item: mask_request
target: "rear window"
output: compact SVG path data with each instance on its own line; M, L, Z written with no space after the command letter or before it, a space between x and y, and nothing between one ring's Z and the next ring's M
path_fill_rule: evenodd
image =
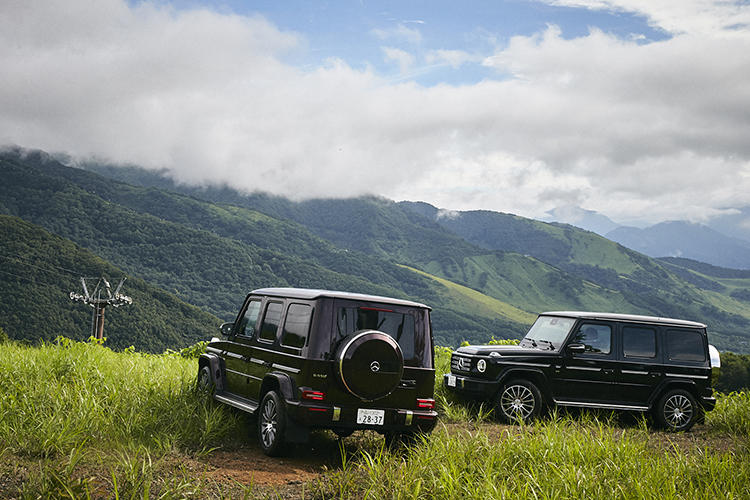
M309 305L303 304L291 304L288 308L285 320L281 343L284 346L300 349L304 347L306 342L312 313L312 309Z
M267 306L265 316L264 316L259 336L261 340L270 341L275 341L278 328L280 322L283 305L282 303L270 302Z
M340 306L335 308L336 327L337 335L339 340L357 331L370 329L380 331L389 335L398 342L404 357L405 366L432 367L432 356L426 315L426 311L385 305L379 306L368 304L354 306Z
M623 328L623 353L625 357L630 357L653 358L656 356L656 332L653 328L639 327L632 327L628 326Z
M666 331L667 343L667 348L669 359L675 361L702 362L706 360L703 336L701 332L694 330L675 329Z

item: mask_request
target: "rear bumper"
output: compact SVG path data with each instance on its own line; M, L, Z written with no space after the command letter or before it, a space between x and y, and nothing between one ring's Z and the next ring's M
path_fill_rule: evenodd
M378 408L377 406L343 407L299 401L287 401L287 410L289 418L295 423L303 427L349 430L373 430L379 432L430 432L435 427L437 419L437 412L433 410L414 410L387 408ZM358 409L382 410L384 412L382 424L375 425L371 424L357 423Z

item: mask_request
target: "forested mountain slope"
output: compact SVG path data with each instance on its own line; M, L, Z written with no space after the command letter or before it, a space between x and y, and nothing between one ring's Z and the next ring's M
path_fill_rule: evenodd
M738 296L701 287L678 269L634 251L593 233L566 225L545 223L509 214L487 211L454 212L441 210L426 203L392 201L371 197L342 200L315 200L295 202L261 193L244 194L225 187L193 187L175 184L162 173L149 172L136 168L119 168L106 165L88 165L97 171L138 184L164 187L216 202L232 203L277 217L291 219L339 246L395 259L431 274L470 288L526 311L561 309L603 310L691 319L708 323L715 343L740 351L750 350L750 313Z
M59 334L84 341L91 333L92 308L81 303L74 303L69 297L70 291L82 293L81 277L107 277L115 286L126 273L70 241L49 233L43 229L15 217L0 215L0 298L0 326L14 339L53 341ZM133 345L140 351L162 352L168 348L184 347L206 338L207 334L217 331L219 319L138 278L129 278L121 291L133 299L133 305L105 309L105 335L109 346L123 348Z
M521 322L485 308L482 315L465 311L450 298L456 292L437 281L381 258L339 248L315 236L302 226L239 207L216 204L157 189L128 186L79 169L67 168L41 153L25 154L6 154L0 157L0 170L5 181L0 187L0 210L24 218L70 239L115 263L130 275L138 276L225 320L232 320L246 293L255 288L266 286L293 286L336 289L408 298L424 301L435 308L433 319L437 339L444 344L457 344L464 338L477 342L494 335L521 336L534 315L524 315Z
M537 311L557 309L599 310L678 317L709 323L713 342L740 351L747 351L750 316L740 300L725 293L707 290L684 278L671 267L591 233L569 226L545 223L494 212L445 213L423 203L396 203L379 197L296 202L263 194L246 195L227 188L197 188L177 185L158 175L133 168L122 170L99 166L99 172L127 177L130 182L171 188L137 187L112 181L84 170L68 168L41 154L10 154L0 157L3 173L16 187L0 186L0 210L24 217L90 248L126 270L175 292L189 301L228 320L246 291L257 286L285 285L333 288L406 297L426 302L435 308L434 329L439 340L453 345L465 338L476 342L494 336L518 336Z

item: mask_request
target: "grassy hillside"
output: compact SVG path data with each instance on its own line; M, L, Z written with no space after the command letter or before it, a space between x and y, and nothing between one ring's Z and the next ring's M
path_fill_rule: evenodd
M92 308L80 303L73 303L68 295L72 291L82 293L81 277L107 277L115 284L126 275L123 271L71 242L15 217L0 215L0 239L3 243L0 253L0 325L12 338L33 341L41 339L51 341L63 330L78 339L86 339L91 333ZM133 305L116 308L108 308L105 312L105 332L110 346L122 348L133 345L140 350L160 352L168 348L184 347L213 334L220 322L217 318L140 279L132 278L126 281L123 292L133 298Z
M244 195L228 189L170 186L192 196L187 197L157 189L135 188L105 180L86 171L65 168L54 162L35 161L33 167L115 207L153 219L133 220L128 224L151 225L154 217L177 236L181 245L188 239L196 242L184 269L174 270L157 261L156 253L172 253L169 240L154 238L154 246L137 249L154 256L142 263L132 255L117 255L96 250L113 262L162 286L172 286L190 301L215 313L232 310L225 297L216 297L207 283L231 284L245 281L339 288L415 298L435 307L435 330L443 341L453 344L463 338L485 340L491 336L516 336L516 321L508 316L499 324L495 315L472 315L444 295L435 282L396 265L404 265L469 288L531 314L550 309L589 309L676 317L708 323L712 342L724 349L750 352L750 310L741 307L741 300L726 293L704 289L664 264L591 233L569 226L543 223L516 216L484 211L445 214L426 204L398 203L378 198L295 202L262 194ZM224 264L211 269L210 274L191 266L207 266L196 257L206 252L207 244L196 245L206 235L220 238L214 245ZM122 174L145 183L168 184L163 178L131 169ZM233 260L252 270L250 280L227 268ZM225 246L235 246L241 256L235 260ZM36 217L35 208L26 207L23 217ZM206 203L205 199L234 204L234 206ZM15 210L14 200L6 209Z
M7 343L0 346L0 443L0 497L25 498L300 498L747 498L750 493L750 458L747 445L750 434L750 395L744 392L720 397L716 410L708 414L706 423L683 435L652 431L639 423L588 413L552 416L527 426L501 426L488 419L488 414L440 407L441 421L431 438L406 449L387 450L379 434L359 431L339 445L331 432L315 432L311 446L289 447L287 457L264 461L255 438L248 431L255 421L225 407L206 403L193 391L197 361L174 355L153 355L134 352L113 352L104 346L63 340L38 347ZM262 474L291 467L306 474L291 475L289 481L265 487L256 480ZM438 367L448 365L444 349L439 351Z
M0 157L0 168L6 181L0 188L0 209L36 223L85 247L114 263L130 275L140 277L225 320L232 319L247 292L255 288L269 286L295 286L346 290L420 300L434 307L433 323L438 341L455 346L463 340L482 341L494 335L518 336L526 327L507 320L498 320L495 313L477 316L443 299L434 281L395 264L388 259L339 248L316 236L299 224L274 218L246 208L216 204L152 188L140 188L117 183L86 171L66 167L39 153L26 156L9 154Z

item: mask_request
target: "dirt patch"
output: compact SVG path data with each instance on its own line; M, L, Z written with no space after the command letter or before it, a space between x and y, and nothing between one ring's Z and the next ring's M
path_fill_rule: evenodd
M299 457L286 457L274 458L265 456L257 447L253 448L249 447L230 451L216 451L210 454L204 461L208 467L206 477L219 482L236 481L246 486L253 485L261 485L300 484L315 479L327 469L323 462Z

